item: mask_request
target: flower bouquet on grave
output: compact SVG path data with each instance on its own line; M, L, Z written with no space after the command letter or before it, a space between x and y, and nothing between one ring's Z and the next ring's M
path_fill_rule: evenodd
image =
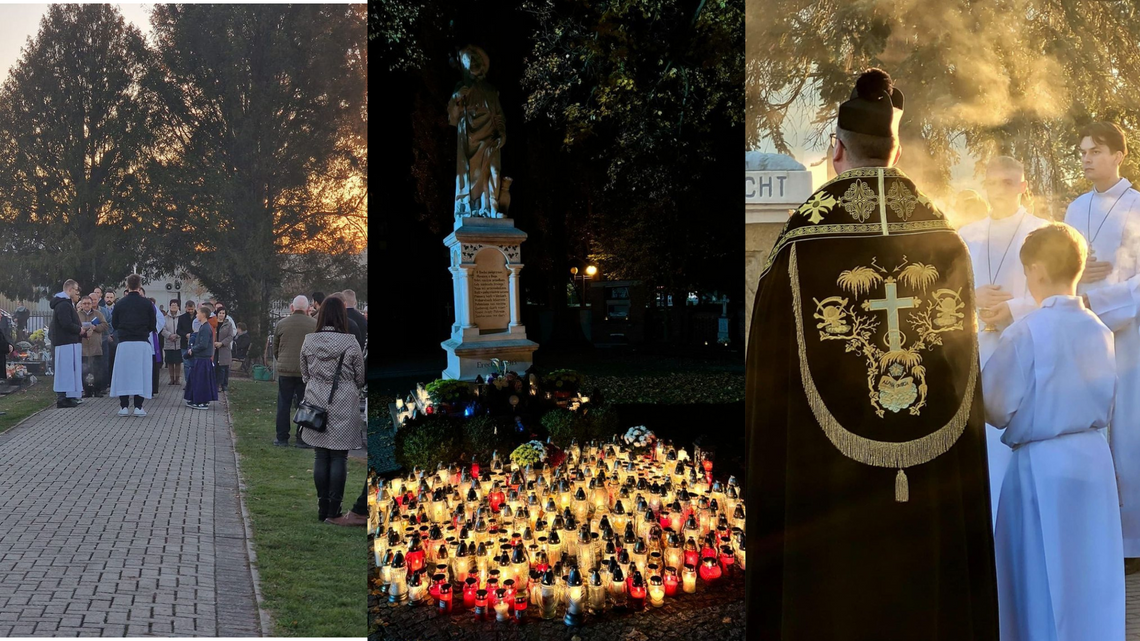
M630 452L631 456L643 456L648 459L652 460L656 449L657 438L653 432L644 426L636 426L628 429L621 439L625 446Z
M451 416L463 416L471 399L471 391L470 386L466 381L439 379L427 385L425 389L429 399L438 412Z
M28 371L26 365L18 363L10 363L6 365L6 375L11 384L17 385L22 384L28 377Z
M547 457L546 445L540 441L533 440L518 446L510 455L511 462L520 469L539 464L545 461Z
M584 381L584 377L576 371L568 369L560 369L551 372L543 377L543 385L552 396L558 406L566 408L572 398L576 397L580 388Z

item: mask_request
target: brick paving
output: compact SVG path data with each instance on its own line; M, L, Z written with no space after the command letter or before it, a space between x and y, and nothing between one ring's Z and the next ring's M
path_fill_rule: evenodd
M1130 641L1135 641L1140 640L1140 573L1137 573L1126 576L1126 638Z
M49 409L0 435L0 636L258 636L261 630L240 505L233 444L224 401L203 412L189 409L181 401L181 389L166 385L164 372L158 398L145 402L148 417L118 417L118 399L90 399L75 409Z
M667 598L664 606L634 613L610 611L597 615L587 615L582 625L574 628L565 625L561 616L554 619L540 619L533 604L528 610L528 618L521 623L493 621L476 621L471 612L460 609L450 615L439 614L433 605L391 604L373 588L369 595L370 641L429 641L436 640L461 641L513 641L517 640L560 641L693 641L697 639L732 641L745 639L745 622L742 577L723 581L716 589L706 590L702 585L696 594ZM379 578L373 567L373 579Z

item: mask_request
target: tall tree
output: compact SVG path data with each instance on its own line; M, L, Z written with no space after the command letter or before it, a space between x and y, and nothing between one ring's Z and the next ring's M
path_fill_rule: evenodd
M156 90L162 95L166 154L155 158L151 171L157 197L153 211L172 255L177 255L187 268L249 323L256 340L265 336L268 306L279 296L283 275L325 277L331 268L341 270L347 280L358 276L363 268L355 256L364 249L366 212L366 9L361 5L156 5L152 18L160 72L155 79ZM314 260L295 260L296 255L314 255Z
M0 293L28 299L58 287L64 278L77 278L84 287L120 283L132 270L146 271L152 264L136 249L145 242L139 222L141 194L139 173L152 150L153 138L148 127L155 99L142 85L151 57L138 29L125 23L117 9L110 5L50 5L35 39L29 41L0 91L0 251L7 257L0 271Z
M1047 196L1046 209L1057 216L1077 192L1085 189L1075 148L1080 126L1096 119L1114 120L1128 132L1140 131L1140 50L1136 46L1140 33L1136 3L1123 0L955 0L944 2L845 3L815 0L770 0L763 12L750 12L747 19L748 75L747 129L750 148L763 137L780 152L788 152L786 121L789 111L806 106L813 119L807 141L825 145L840 102L847 98L856 75L868 65L887 68L908 98L900 131L904 148L901 165L932 193L947 192L951 168L963 150L982 161L996 154L1010 154L1025 162L1032 191ZM1124 172L1136 178L1140 161L1130 154Z

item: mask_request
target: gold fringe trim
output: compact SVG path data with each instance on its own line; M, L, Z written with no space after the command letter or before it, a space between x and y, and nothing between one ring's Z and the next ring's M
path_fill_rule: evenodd
M796 335L801 377L808 403L815 418L832 444L846 457L866 465L899 469L899 473L896 477L896 500L903 502L909 499L909 488L903 469L926 463L947 452L963 434L970 414L978 372L978 363L976 343L964 396L958 410L946 425L925 437L905 442L885 442L866 438L848 431L835 418L826 406L815 385L809 368L804 338L797 250L792 245L789 268L796 326Z

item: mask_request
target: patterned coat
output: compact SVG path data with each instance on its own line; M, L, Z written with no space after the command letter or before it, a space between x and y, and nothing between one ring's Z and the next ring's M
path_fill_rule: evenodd
M215 341L223 344L218 348L214 359L217 365L229 367L232 363L232 354L233 330L229 322L220 324Z
M341 333L326 328L305 337L300 354L301 376L306 385L305 400L318 407L326 408L328 414L326 430L322 432L303 430L302 438L308 445L336 450L350 450L361 446L363 425L359 403L359 389L366 383L366 370L362 352L353 334ZM335 396L329 401L334 376L341 353L345 355Z

